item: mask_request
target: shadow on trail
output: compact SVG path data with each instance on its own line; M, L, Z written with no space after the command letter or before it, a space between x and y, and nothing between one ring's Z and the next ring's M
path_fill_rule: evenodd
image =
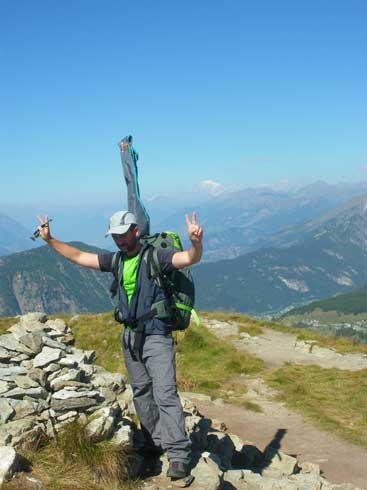
M234 451L233 454L231 464L234 469L247 469L260 474L271 464L271 458L281 447L281 442L287 431L287 429L280 428L276 432L273 438L266 446L262 452L255 445L245 444L240 451Z

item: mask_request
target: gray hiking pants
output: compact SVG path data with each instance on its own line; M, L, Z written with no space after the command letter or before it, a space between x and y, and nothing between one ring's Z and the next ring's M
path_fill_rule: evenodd
M138 156L133 147L131 145L123 151L121 151L121 159L124 177L127 188L127 197L128 211L132 212L136 217L139 230L141 236L149 234L150 223L150 219L141 199L138 181L138 175L137 164Z
M151 440L147 442L161 447L167 451L169 461L181 461L185 463L190 463L191 447L190 439L186 436L183 410L177 392L174 342L172 336L156 335L149 335L144 338L140 359L134 360L131 351L134 340L134 332L125 327L122 336L122 343L125 362L133 392L133 398L136 411L142 426L148 434Z

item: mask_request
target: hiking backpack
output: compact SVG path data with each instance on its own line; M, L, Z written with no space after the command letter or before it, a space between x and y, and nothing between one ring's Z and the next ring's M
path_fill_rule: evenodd
M171 322L173 330L184 330L189 326L190 322L191 316L197 325L200 323L196 311L194 310L195 294L195 289L192 274L188 267L177 269L165 274L161 271L158 259L158 249L165 249L179 251L183 250L180 238L175 232L168 231L159 233L152 235L147 235L140 238L141 246L150 245L145 251L142 260L146 261L149 276L155 281L156 285L164 291L167 300L152 304L151 308L157 311L155 317ZM114 276L114 280L110 289L112 298L117 294L119 277L121 277L120 265L121 261L121 252L117 251L112 258L112 271Z

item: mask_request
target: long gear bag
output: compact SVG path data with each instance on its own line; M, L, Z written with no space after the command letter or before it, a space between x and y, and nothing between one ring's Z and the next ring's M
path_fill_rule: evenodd
M195 290L193 278L189 268L176 269L169 273L163 274L160 268L157 251L160 249L171 249L177 251L183 250L180 238L176 233L169 231L142 237L140 240L143 245L149 244L150 245L145 252L142 260L146 261L150 277L154 280L158 287L162 288L165 293L166 300L151 304L152 316L171 324L173 330L184 330L190 325L191 316L196 324L200 324L198 316L194 309L195 295ZM116 295L118 289L119 279L122 273L121 268L121 252L116 252L113 257L112 264L114 279L110 289L112 298Z

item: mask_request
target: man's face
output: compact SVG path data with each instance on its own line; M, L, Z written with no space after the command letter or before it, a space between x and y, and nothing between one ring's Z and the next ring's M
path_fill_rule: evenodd
M137 228L135 227L129 229L126 233L122 234L112 234L112 237L115 243L120 250L125 253L128 254L137 250L139 242L137 236Z

